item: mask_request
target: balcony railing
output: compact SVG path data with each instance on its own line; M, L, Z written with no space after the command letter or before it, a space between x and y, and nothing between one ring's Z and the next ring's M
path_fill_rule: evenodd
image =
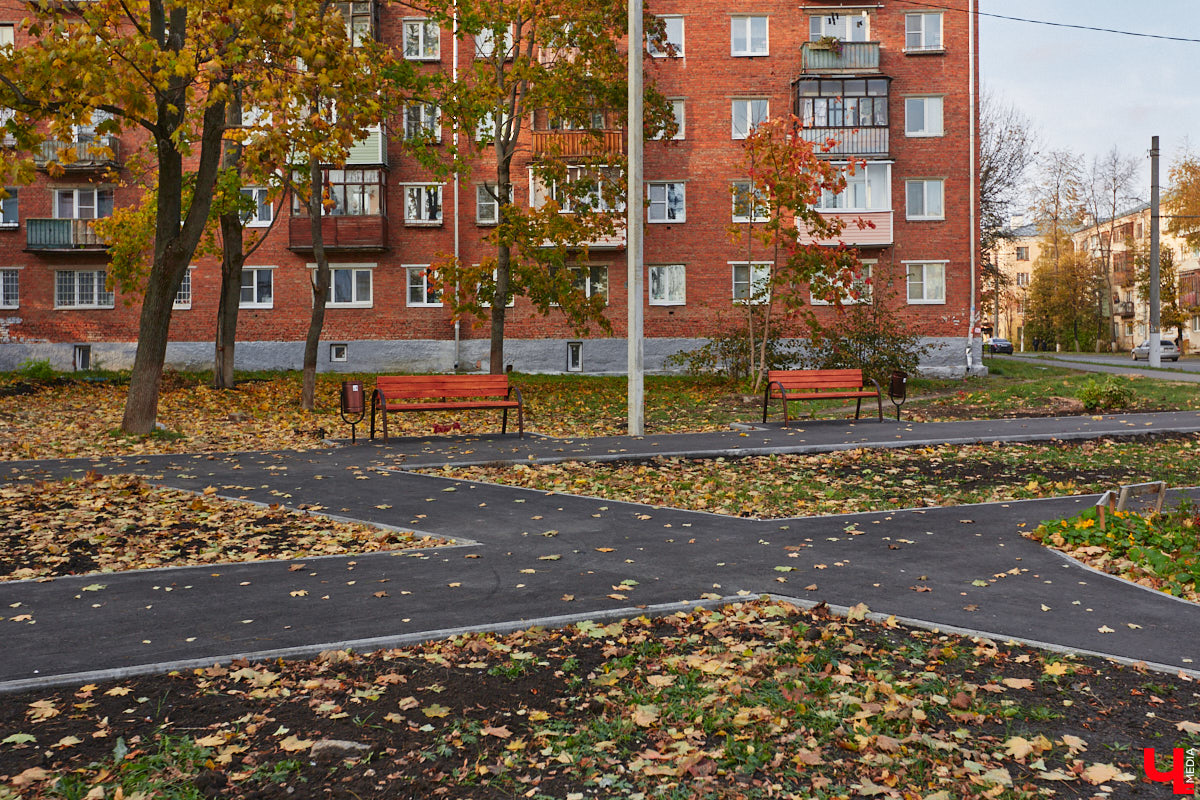
M1130 301L1123 301L1115 304L1114 308L1114 312L1117 316L1124 317L1132 317L1135 313L1134 303Z
M90 169L114 167L119 165L119 138L112 136L100 136L91 141L66 142L49 140L41 143L34 155L36 165L42 167L51 162L57 162L67 169Z
M387 217L380 215L324 216L321 221L321 229L325 249L341 251L382 251L388 249L388 234ZM313 249L311 222L308 216L294 216L289 219L289 249L309 251Z
M845 212L821 212L823 217L840 219L844 225L840 236L829 239L817 240L806 232L800 233L800 242L805 243L815 242L822 245L833 246L843 243L850 246L865 247L879 247L888 246L894 243L893 211L847 211Z
M535 157L550 155L558 157L585 157L624 153L626 140L624 131L619 130L579 131L532 131L532 150Z
M818 145L817 155L841 156L850 155L870 155L874 156L887 155L889 151L889 129L885 127L873 127L843 128L802 128L800 132L803 139Z
M42 251L105 250L107 245L93 228L95 220L87 219L45 219L29 218L27 222L26 249Z
M880 47L878 42L842 42L836 47L817 42L804 42L802 46L803 69L807 72L824 71L837 72L844 71L857 73L878 71L880 62Z

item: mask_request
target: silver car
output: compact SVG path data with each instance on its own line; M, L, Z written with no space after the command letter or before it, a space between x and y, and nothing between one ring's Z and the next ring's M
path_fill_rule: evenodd
M1180 359L1180 350L1173 340L1165 339L1160 341L1160 359L1176 362ZM1149 361L1150 343L1148 340L1135 347L1131 352L1131 356L1134 361L1145 359Z

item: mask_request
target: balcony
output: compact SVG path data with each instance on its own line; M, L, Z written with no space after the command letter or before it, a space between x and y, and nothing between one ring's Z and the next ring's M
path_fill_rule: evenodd
M857 247L884 247L892 245L894 241L893 224L893 211L874 211L852 212L831 212L823 213L824 217L842 219L844 226L841 235L830 239L816 240L802 231L798 240L804 244L815 243L828 246L836 246L840 243ZM860 219L863 224L860 228Z
M532 131L532 151L535 158L550 156L561 158L580 158L625 153L626 133L621 130L606 130L592 131L579 130L575 131Z
M107 251L107 245L96 232L93 227L95 220L87 219L43 219L29 218L27 224L26 251L51 251L74 252L84 251L99 252Z
M49 163L56 163L69 171L78 171L116 168L120 166L119 153L120 142L116 136L99 136L92 140L68 142L49 140L42 142L34 154L35 165L40 169L45 169Z
M836 47L820 42L806 42L801 45L804 72L864 74L879 71L880 57L880 46L878 42L842 42Z
M1114 315L1121 317L1133 317L1135 314L1135 304L1130 301L1122 301L1114 304Z
M889 152L889 129L885 127L863 127L855 128L842 127L838 128L801 128L800 132L802 139L817 145L817 154L825 156L887 156Z
M343 216L324 216L321 221L321 229L325 248L332 251L349 252L381 252L389 249L388 241L387 218L381 215L366 215L356 216L347 215ZM308 216L292 216L289 220L289 249L296 251L313 251L311 222Z

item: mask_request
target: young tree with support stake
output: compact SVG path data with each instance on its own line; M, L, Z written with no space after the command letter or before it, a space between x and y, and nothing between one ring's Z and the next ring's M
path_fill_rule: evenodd
M601 0L463 0L453 5L429 5L424 9L443 26L456 26L464 46L476 56L453 83L447 75L431 100L457 132L455 146L428 147L417 157L438 174L488 170L491 178L478 187L496 215L485 239L495 247L495 255L472 265L449 258L436 269L454 315L490 319L490 370L497 374L505 370L504 344L508 302L524 295L544 316L556 310L580 333L593 324L610 331L603 298L583 293L569 260L581 253L584 261L590 243L620 235L625 191L623 152L613 144L613 132L625 123L626 64L621 49L613 45L625 36L625 7ZM531 124L540 130L530 164L530 204L514 203L514 174ZM651 87L647 91L646 128L654 133L671 127L671 106ZM648 28L661 38L661 22L650 20Z

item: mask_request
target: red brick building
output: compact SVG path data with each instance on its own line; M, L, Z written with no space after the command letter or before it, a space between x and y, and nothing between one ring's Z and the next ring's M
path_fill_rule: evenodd
M769 0L732 4L707 0L656 0L651 10L664 17L678 54L653 58L646 73L674 103L681 130L674 140L646 142L645 327L647 368L660 368L667 354L697 345L724 319L734 318L756 264L771 257L730 241L727 232L741 210L730 197L735 184L746 179L739 140L757 119L792 111L804 120L804 136L841 141L826 158L867 160L843 195L825 198L821 206L850 220L869 219L874 227L847 226L842 239L859 247L876 292L884 291L937 348L923 367L934 374L960 375L979 364L978 338L971 335L977 283L977 27L973 22L974 0L948 0L932 6L889 0L861 3L814 0L798 5ZM325 219L335 290L325 321L320 370L487 369L487 328L465 319L459 327L425 284L424 269L450 252L477 263L491 251L480 238L496 215L477 185L487 178L485 166L463 181L435 184L396 143L401 129L370 136L330 178L343 186L343 212ZM138 306L103 287L106 255L90 221L131 200L130 192L100 179L107 167L86 154L91 131L79 130L76 143L46 143L40 158L52 160L55 148L77 147L82 157L59 177L46 172L4 204L0 243L0 369L11 369L27 358L48 358L60 369L95 361L114 368L130 365L136 342ZM311 305L309 220L263 205L261 223L281 214L267 241L246 264L238 331L238 368L299 367ZM521 297L509 311L505 361L522 371L620 372L625 365L626 273L623 237L591 249L586 271L587 291L607 294L614 336L577 339L560 318L541 316ZM167 363L196 369L211 366L220 274L214 259L198 259L176 301ZM386 43L416 33L416 57L449 70L456 53L462 66L475 57L473 47L387 3L363 17ZM23 4L3 3L0 38L22 45ZM528 181L517 178L516 202L530 202ZM111 148L118 168L134 139ZM523 155L528 160L538 149L536 128Z

